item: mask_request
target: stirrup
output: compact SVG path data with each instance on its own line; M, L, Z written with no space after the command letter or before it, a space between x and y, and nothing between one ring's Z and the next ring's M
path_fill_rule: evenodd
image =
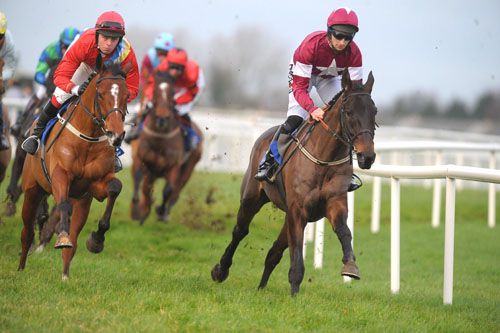
M351 192L356 190L360 188L363 184L361 180L357 175L353 174L352 173L352 178L350 183L348 187L348 192Z
M40 145L40 139L35 135L30 135L26 140L25 139L21 145L21 148L26 152L32 155L36 154Z
M123 169L123 166L121 161L118 156L115 156L114 167L114 172L117 173Z

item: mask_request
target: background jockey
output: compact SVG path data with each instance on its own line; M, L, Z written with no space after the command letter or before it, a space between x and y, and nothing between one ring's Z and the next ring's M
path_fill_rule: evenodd
M358 30L358 17L354 11L346 7L341 7L334 10L327 19L327 31L319 31L311 33L306 37L295 51L289 67L289 101L286 121L278 130L255 176L256 179L270 181L269 177L277 163L275 159L276 150L272 151L271 147L286 144L291 139L291 135L302 123L306 119L310 117L317 121L323 119L324 111L323 107L316 107L309 93L314 86L320 98L326 105L341 89L341 75L344 70L348 70L354 84L362 82L362 57L361 52L353 39ZM348 191L356 190L360 186L355 182L351 182Z
M137 103L136 113L130 121L137 125L142 123L144 119L146 106L143 102L144 96L144 88L150 76L161 62L164 60L167 55L169 50L175 47L175 42L172 34L162 32L155 39L153 47L149 49L147 53L142 60L140 72L140 88L139 90L141 99L139 103ZM126 133L125 141L129 143L139 136L140 129L137 128L133 128Z
M4 135L3 129L3 108L1 100L1 97L4 93L9 80L13 77L17 65L17 61L15 53L15 46L13 38L9 30L7 30L7 21L6 17L4 13L0 12L0 57L4 62L3 71L2 69L1 78L3 82L0 93L0 150L5 150L10 147L9 142Z
M113 11L101 13L97 20L94 28L84 31L74 42L65 54L55 72L54 81L56 88L51 99L44 108L41 113L32 135L23 142L22 147L28 153L35 154L38 149L41 137L48 121L54 117L63 103L73 96L78 96L82 94L88 84L87 79L94 70L98 56L106 66L118 62L123 67L129 63L133 66L126 76L126 83L130 94L128 101L132 100L138 95L139 74L136 56L130 43L125 37L125 24L121 15ZM121 163L117 160L116 170L121 167Z
M80 32L79 30L73 27L66 27L61 33L58 40L52 42L42 51L36 68L34 80L34 94L29 100L23 113L16 119L16 123L11 128L11 133L16 136L18 135L25 118L29 113L32 108L37 106L46 96L47 88L47 83L52 84L52 82L46 82L50 72L49 71L54 65L59 63L69 46Z
M198 144L200 139L192 128L189 113L196 102L199 98L201 92L205 85L203 73L196 61L189 59L186 51L178 48L170 50L167 57L157 66L156 71L167 71L175 80L175 95L176 109L182 118L182 122L184 129L184 135L187 150L193 149ZM144 90L146 104L151 102L153 97L155 83L154 72L148 80ZM138 127L133 134L128 138L129 142L135 139L139 136L140 131Z
M149 77L160 63L164 60L167 55L169 50L175 47L175 43L173 35L168 33L163 32L158 35L155 39L153 47L149 49L147 53L144 57L141 64L140 75L140 83L142 89L147 81Z

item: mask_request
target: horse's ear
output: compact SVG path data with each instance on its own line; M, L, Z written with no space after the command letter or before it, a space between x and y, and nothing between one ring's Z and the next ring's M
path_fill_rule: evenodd
M126 63L122 69L125 74L129 74L128 73L132 68L132 64L133 63L129 62L127 63Z
M364 91L365 91L371 94L374 82L374 75L373 77L372 71L369 72L368 78L365 84L364 85Z
M346 91L350 90L352 87L352 82L350 76L349 71L346 67L343 72L341 84L342 84L342 89Z
M102 69L103 65L102 57L100 52L99 52L96 58L96 71L100 71Z

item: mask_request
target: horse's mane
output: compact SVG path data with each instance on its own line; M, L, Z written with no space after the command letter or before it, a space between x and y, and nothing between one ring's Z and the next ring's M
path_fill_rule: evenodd
M327 103L329 107L333 106L334 105L345 90L343 89L342 89ZM361 83L357 83L352 87L352 91L359 91L364 89L364 85Z
M106 66L106 71L111 71L112 75L115 76L121 76L124 78L126 78L126 74L121 67L121 65L117 63L114 63L107 67Z
M168 72L169 71L156 71L155 76L161 80L164 80L170 83L171 83L175 80L174 79Z

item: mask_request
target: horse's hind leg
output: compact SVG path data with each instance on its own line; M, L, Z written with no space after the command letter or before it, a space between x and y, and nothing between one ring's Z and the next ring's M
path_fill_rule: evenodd
M7 216L13 216L16 211L16 203L21 195L22 191L18 183L20 177L21 177L23 166L25 160L26 154L21 148L20 150L20 145L17 146L15 157L12 165L11 172L11 176L9 184L7 188L7 208L5 212Z
M219 263L214 266L211 272L212 279L215 281L220 282L224 281L229 275L229 269L232 264L232 258L240 242L249 232L249 225L255 215L269 199L264 192L260 190L258 183L253 179L249 181L243 181L246 182L246 186L242 191L242 197L237 217L237 222L232 231L232 239L221 258ZM247 172L246 179L253 176Z
M266 287L268 280L271 274L280 261L283 255L284 250L288 247L287 234L288 225L285 223L282 228L280 233L277 239L269 251L266 257L265 262L265 266L263 274L258 288L262 289Z
M300 214L300 209L295 206L291 206L286 215L286 223L288 226L287 231L287 235L290 257L290 267L288 276L291 287L291 292L292 296L296 295L299 291L300 285L303 279L305 268L304 269L303 252L303 247L304 229L307 222L301 222L304 220Z
M356 259L351 245L352 237L351 232L346 224L348 212L346 195L343 197L338 197L330 199L327 204L327 216L341 244L343 253L343 260L344 265L341 271L341 275L350 277L356 279L360 279L360 273L355 261Z
M73 212L70 227L70 239L73 245L73 248L65 248L62 250L63 270L63 275L62 277L63 281L69 279L69 270L72 258L73 258L75 253L76 253L78 236L86 222L89 214L90 206L92 201L92 197L88 193L86 196L78 200L73 200L72 204Z
M37 185L39 184L35 184L26 190L23 205L22 214L23 224L23 228L21 234L21 242L22 248L18 270L20 271L24 270L29 250L34 240L34 234L35 218L37 210L37 207L44 194L43 190Z
M59 214L57 214L57 212L56 207L53 207L49 215L47 222L44 223L43 227L40 232L40 243L38 249L37 247L37 252L42 252L47 244L50 242L53 235L56 231L56 227L59 221ZM47 203L47 207L48 209L48 205Z
M116 178L111 178L110 182L102 182L93 187L91 192L98 200L102 201L106 197L108 198L106 208L104 213L98 224L98 229L96 232L92 232L88 239L86 244L89 251L95 253L99 253L104 249L105 233L110 229L110 220L115 202L122 189L122 182Z

